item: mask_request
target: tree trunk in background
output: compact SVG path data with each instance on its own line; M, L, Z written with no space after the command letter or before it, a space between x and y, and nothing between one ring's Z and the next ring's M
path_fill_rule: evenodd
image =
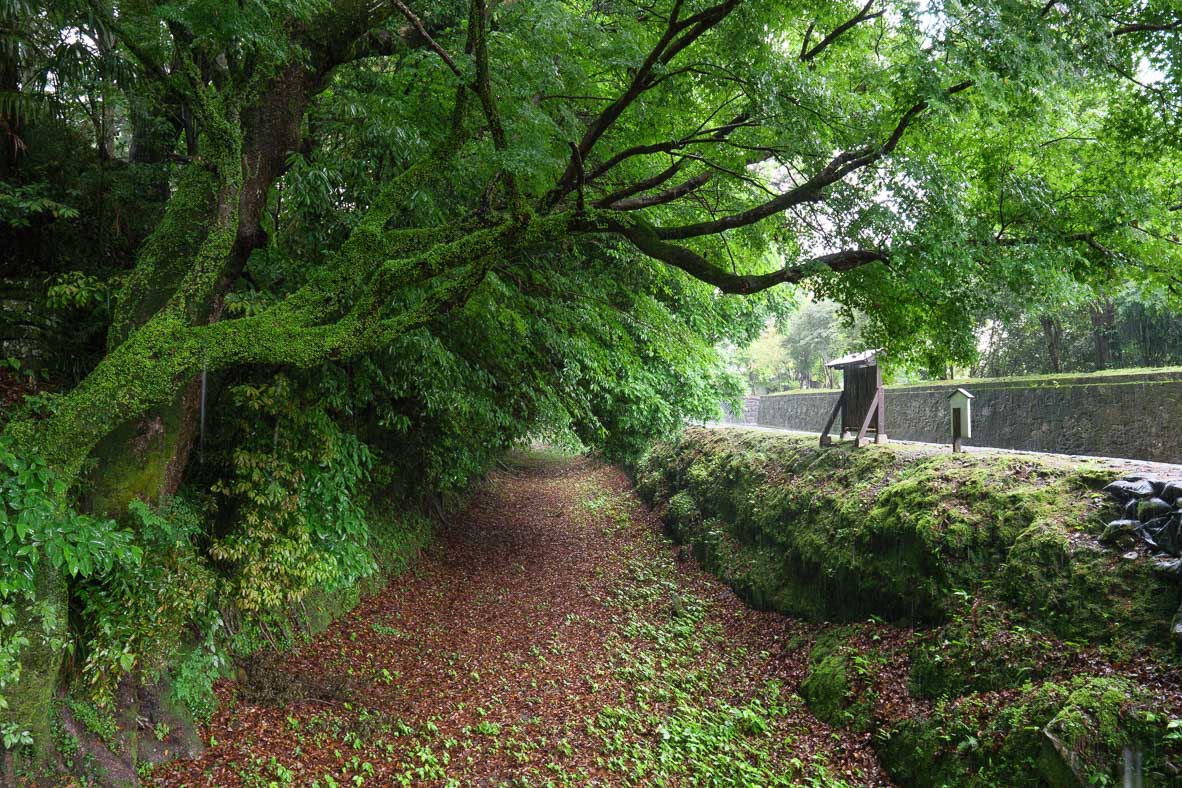
M1151 337L1151 321L1143 307L1138 309L1133 324L1135 336L1135 342L1139 352L1138 366L1154 366L1154 360L1153 344Z
M1092 326L1095 355L1095 365L1097 370L1103 370L1108 368L1112 361L1112 350L1111 343L1115 322L1115 304L1111 299L1106 298L1089 304L1089 312Z
M1040 320L1046 342L1050 371L1056 373L1062 373L1062 329L1058 319L1048 316L1042 316Z
M128 162L133 165L159 165L147 189L146 198L158 204L165 204L170 196L169 173L164 164L175 150L180 135L184 128L181 118L181 107L174 101L167 102L162 106L154 105L128 90L124 95L128 103L128 111L131 134L128 153Z
M99 105L94 117L98 120L96 131L96 142L100 158L104 160L114 160L116 156L115 141L114 104L108 98L113 89L109 83L103 82L98 86L95 98ZM98 48L100 58L106 60L115 47L115 37L109 30L97 29L92 32Z
M0 179L9 179L14 172L21 148L19 106L9 107L14 111L10 113L0 111ZM0 47L0 92L16 96L19 88L19 65L15 49L10 50L6 47ZM0 18L0 25L7 26L8 20Z

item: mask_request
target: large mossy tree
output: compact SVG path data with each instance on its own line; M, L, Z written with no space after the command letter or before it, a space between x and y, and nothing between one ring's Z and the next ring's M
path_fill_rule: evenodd
M973 327L991 306L1063 278L1092 282L1133 273L1154 287L1178 286L1182 99L1182 15L1170 0L932 2L727 0L470 3L286 0L244 4L191 0L161 3L88 1L5 9L3 172L14 177L37 104L58 99L78 79L119 95L131 130L130 159L155 165L141 201L159 203L159 216L115 294L105 345L74 387L4 426L5 450L52 475L44 507L67 506L83 485L98 514L120 517L131 499L155 500L176 490L196 443L202 377L242 368L309 369L403 349L425 328L487 361L487 386L522 426L566 420L586 443L633 451L642 435L706 412L720 385L701 382L713 342L758 331L774 286L792 282L868 315L870 334L903 356L963 360L974 353ZM62 647L67 568L37 547L19 556L28 580L4 591L21 602L4 636L33 690L11 696L8 720L40 730ZM118 154L101 111L93 124L100 159Z

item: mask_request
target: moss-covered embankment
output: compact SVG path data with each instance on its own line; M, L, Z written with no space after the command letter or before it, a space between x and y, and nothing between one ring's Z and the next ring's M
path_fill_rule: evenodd
M745 430L692 429L652 450L636 468L636 485L679 540L691 545L698 559L756 606L839 626L823 627L812 647L811 670L800 691L820 718L874 732L883 762L902 785L1066 785L1119 783L1125 759L1152 784L1182 784L1182 683L1177 652L1168 635L1182 585L1141 548L1117 553L1096 541L1115 508L1098 489L1111 479L1111 471L1011 455L936 455L905 447L817 447L814 439ZM868 618L917 628L902 649L879 647ZM874 678L886 662L909 665L897 689Z

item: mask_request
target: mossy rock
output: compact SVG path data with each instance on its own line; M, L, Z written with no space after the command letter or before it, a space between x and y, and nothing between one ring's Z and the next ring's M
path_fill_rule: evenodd
M1176 765L1182 763L1182 748L1167 738L1171 711L1149 691L1130 680L1118 677L1082 675L1061 683L1048 681L1010 694L984 693L937 705L930 716L902 721L881 735L878 750L883 765L897 782L911 786L1049 786L1059 788L1120 783L1126 749L1141 753L1145 782L1149 785L1178 785Z
M823 721L835 725L843 724L842 714L849 705L851 687L848 675L849 654L844 647L844 637L832 635L818 639L811 650L808 671L800 686L800 692L814 715Z
M877 652L867 653L859 651L850 641L857 631L856 627L840 627L823 632L815 641L811 649L808 670L800 686L800 693L815 716L828 724L861 732L870 730L874 723L874 711L877 695L870 685L870 674L876 663L883 661L885 656Z

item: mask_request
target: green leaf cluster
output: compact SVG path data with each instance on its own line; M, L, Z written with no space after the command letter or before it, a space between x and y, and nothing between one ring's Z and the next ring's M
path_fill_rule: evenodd
M62 636L63 621L57 620L56 611L40 605L36 579L39 572L48 569L73 578L105 575L127 567L138 566L143 558L143 549L134 543L132 534L112 521L82 514L65 504L68 484L49 470L42 461L15 453L8 439L0 439L0 626L0 708L7 708L3 690L17 683L21 676L20 653L35 637L57 650L67 645Z

